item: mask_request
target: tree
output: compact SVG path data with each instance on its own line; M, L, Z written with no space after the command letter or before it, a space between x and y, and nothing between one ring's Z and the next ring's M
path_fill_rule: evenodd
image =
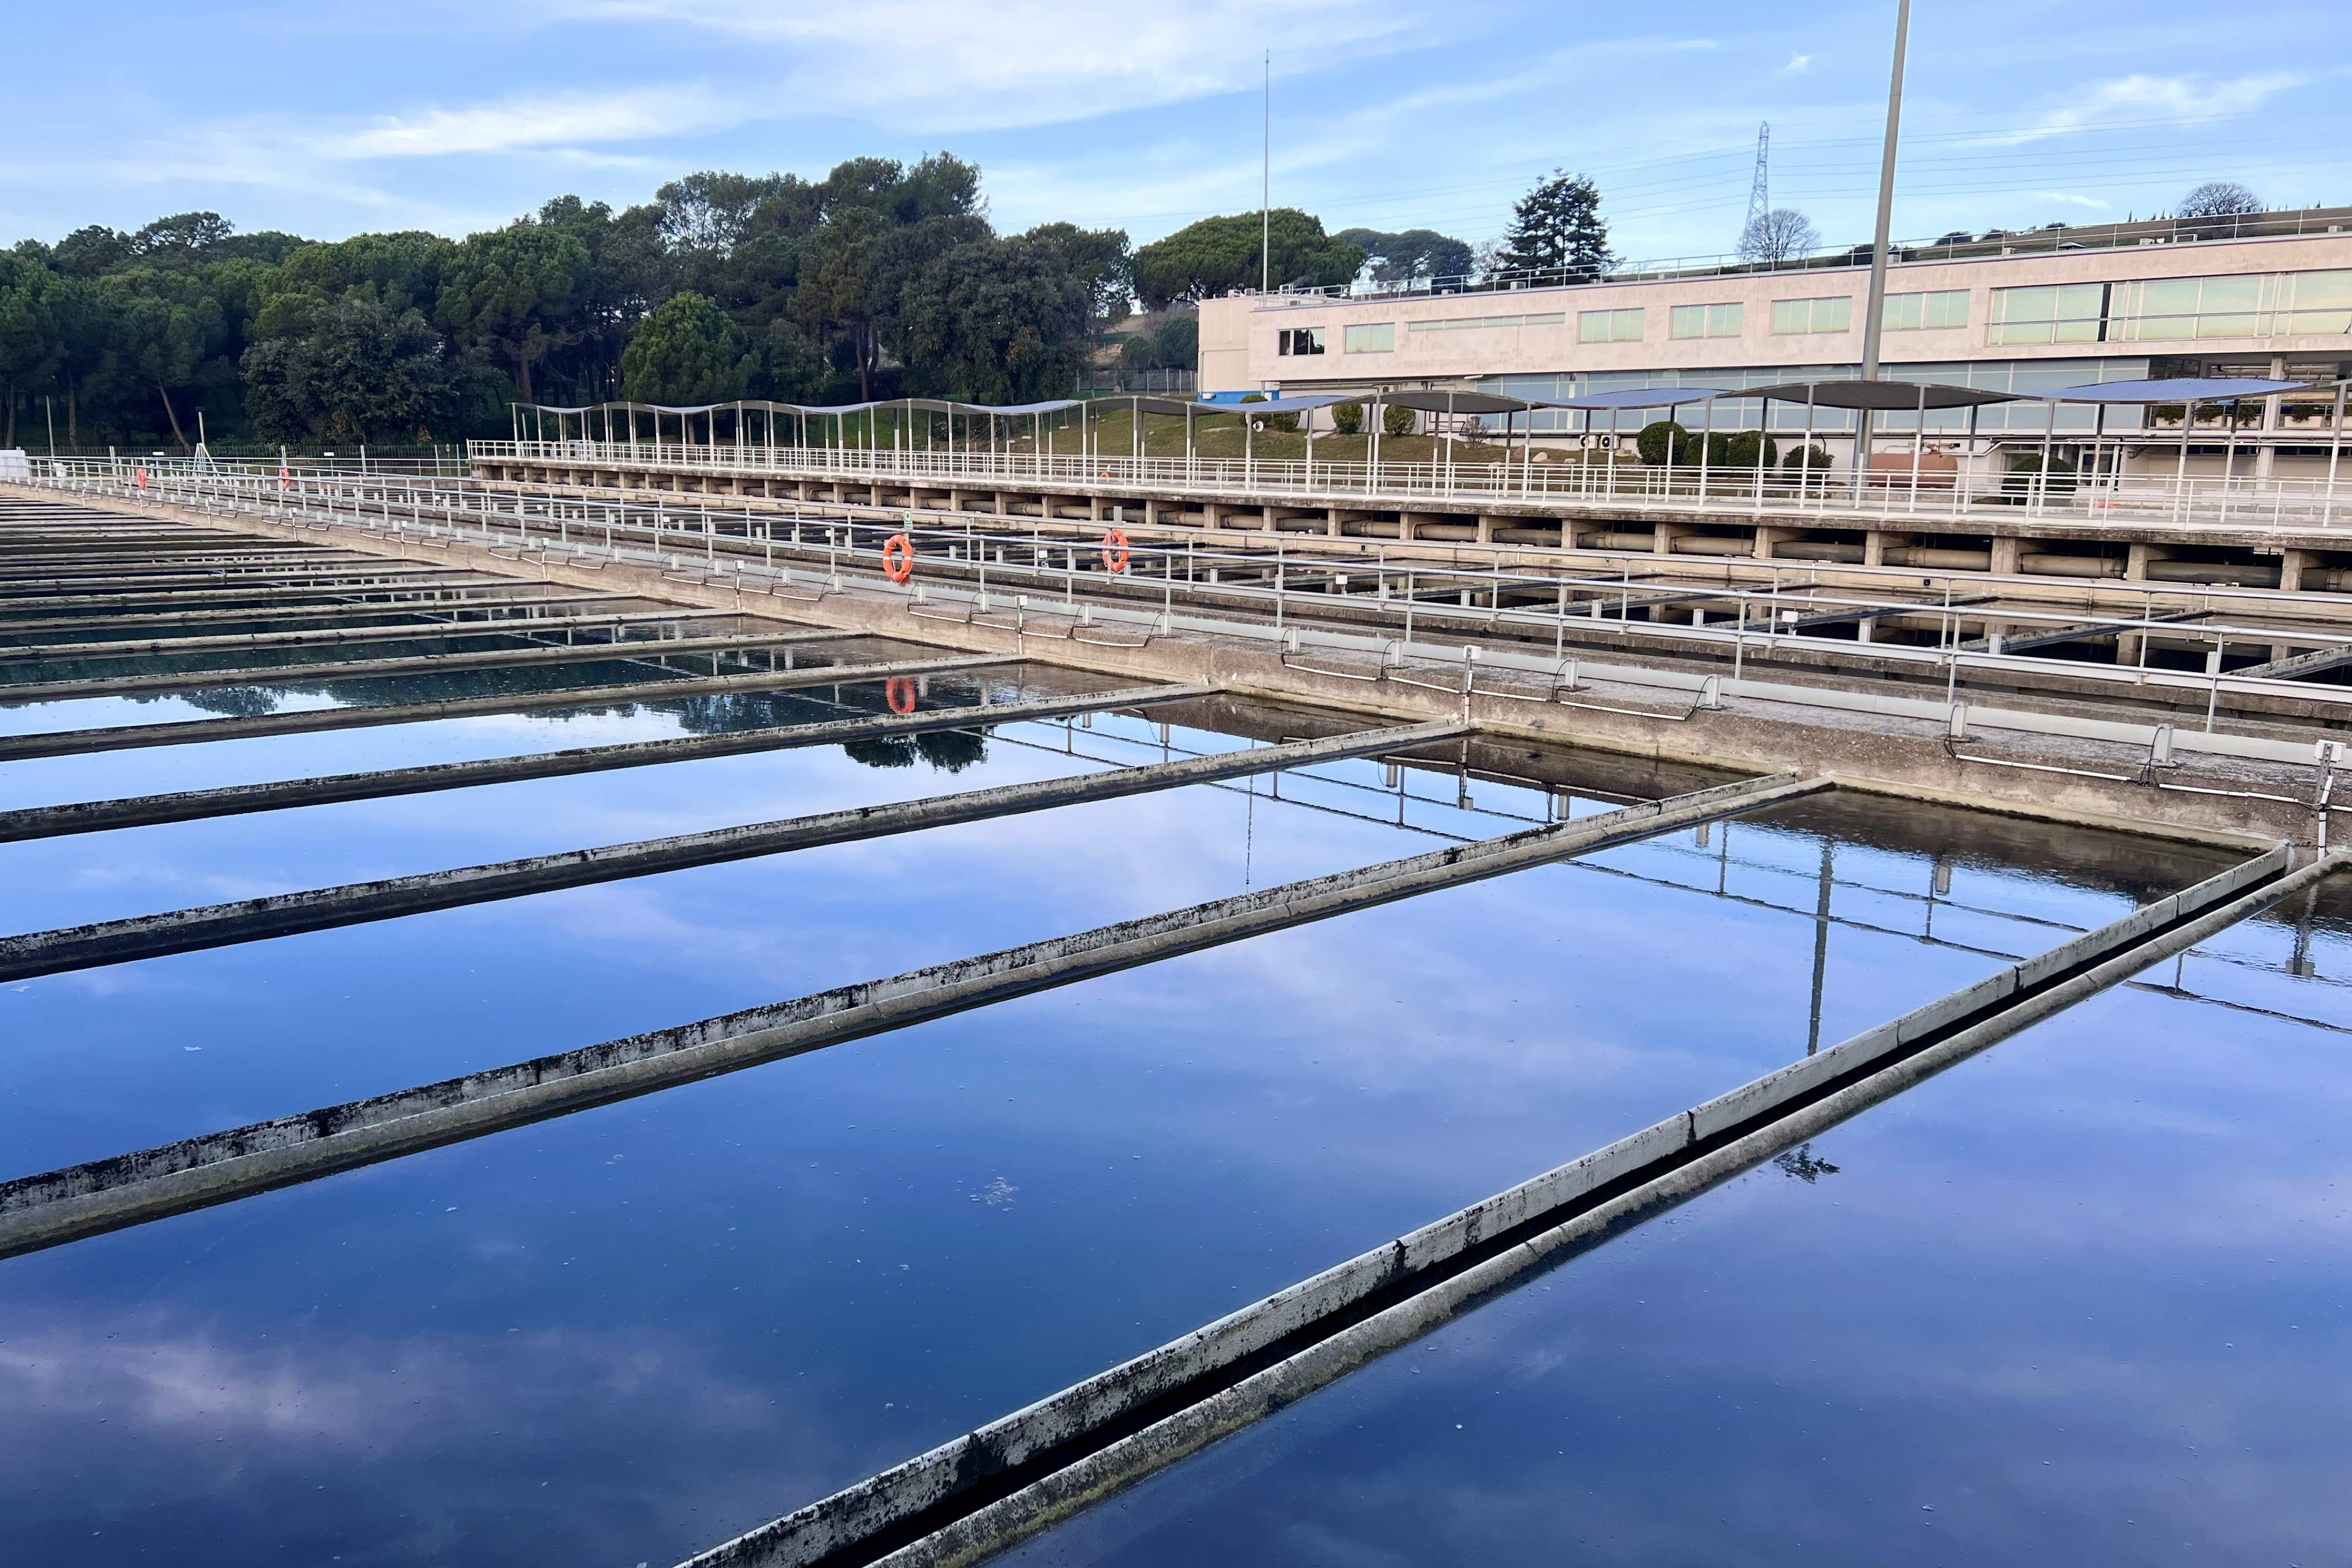
M64 343L55 309L61 279L47 266L0 252L0 396L5 399L5 435L0 435L0 447L15 447L17 401L32 388L47 384L57 373L64 356Z
M1802 213L1794 209L1778 208L1758 215L1748 222L1739 240L1738 254L1741 260L1777 266L1820 248L1822 239L1816 228Z
M572 232L525 218L502 229L472 235L457 247L446 267L436 314L441 324L462 341L499 355L511 364L523 400L533 400L532 368L553 350L578 340L585 329L583 308L590 283L590 258L585 244Z
M305 331L317 312L330 302L352 298L373 300L397 312L413 309L429 317L437 306L442 274L456 254L457 246L442 237L420 231L362 235L333 244L308 243L291 252L263 277L257 293L252 328L254 337L265 339Z
M1258 286L1261 279L1262 216L1254 214L1203 219L1134 252L1136 291L1148 308L1157 310L1179 300L1194 301ZM1334 287L1352 281L1363 265L1364 251L1344 239L1326 234L1319 219L1293 208L1276 209L1265 218L1265 232L1271 241L1263 247L1271 263L1265 273L1276 286Z
M1194 368L1198 358L1198 318L1192 313L1170 314L1153 332L1129 338L1120 347L1121 372L1132 375L1148 372Z
M1098 338L1101 330L1125 320L1130 314L1134 292L1133 259L1127 233L1120 229L1085 230L1065 221L1034 226L1025 236L1029 240L1060 246L1070 271L1083 282L1089 295L1093 327Z
M242 357L247 413L259 435L283 444L315 439L343 443L425 439L451 418L456 402L457 376L443 342L417 310L352 297L320 308L305 335L273 338L247 348Z
M184 452L190 446L173 393L194 391L207 364L231 344L229 315L210 279L195 269L163 271L142 263L109 275L100 282L110 301L113 342L107 360L110 370L121 379L158 396L173 440Z
M2258 198L2246 185L2231 181L2214 181L2200 184L2184 198L2179 207L2179 216L2186 218L2201 218L2253 215L2263 210Z
M916 384L927 390L983 403L1018 403L1067 395L1075 385L1087 352L1093 300L1084 280L1069 272L1059 245L1020 236L976 240L940 257L908 292L905 307L905 354Z
M1608 227L1600 216L1600 193L1590 176L1556 171L1517 204L1500 259L1504 269L1560 269L1576 278L1597 278L1605 273L1616 259L1608 249Z
M1423 227L1391 234L1366 228L1341 230L1336 237L1357 246L1366 253L1366 267L1373 282L1393 286L1441 278L1460 278L1471 273L1475 259L1472 248L1467 243Z
M634 400L675 405L699 405L741 398L760 363L738 326L706 296L687 291L671 297L635 324L620 361L625 395Z

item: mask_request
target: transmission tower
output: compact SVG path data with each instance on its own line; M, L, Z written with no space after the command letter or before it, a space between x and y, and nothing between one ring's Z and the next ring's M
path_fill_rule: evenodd
M1753 178L1742 233L1743 240L1756 220L1769 210L1768 176L1769 121L1759 124Z

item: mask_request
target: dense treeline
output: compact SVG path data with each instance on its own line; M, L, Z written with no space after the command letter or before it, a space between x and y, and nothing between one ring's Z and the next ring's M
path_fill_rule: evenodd
M97 226L0 252L0 448L28 444L26 422L63 447L273 445L420 444L507 433L509 403L591 404L621 397L676 406L755 396L814 404L920 395L1007 404L1066 395L1138 300L1161 318L1121 344L1117 365L1128 376L1192 367L1197 348L1192 303L1240 289L1417 283L1493 267L1606 267L1606 233L1591 181L1557 174L1531 192L1494 258L1431 230L1326 232L1318 218L1294 209L1205 218L1132 251L1125 232L1055 222L1007 236L988 221L977 166L941 153L910 164L868 157L845 162L820 181L704 171L661 186L652 202L620 210L568 195L507 226L455 240L422 231L364 234L330 244L277 232L239 234L219 214L182 213L128 233Z
M54 417L58 445L193 445L202 424L214 443L424 442L506 432L509 400L583 404L620 396L678 405L753 395L814 403L912 394L1010 403L1068 393L1103 332L1129 311L1134 263L1125 233L1055 224L1003 236L987 220L976 167L942 153L909 165L885 159L853 159L821 180L703 172L662 186L653 202L621 210L564 195L520 221L456 241L424 232L367 234L328 244L277 233L239 235L217 214L181 214L128 234L100 226L0 252L0 447Z

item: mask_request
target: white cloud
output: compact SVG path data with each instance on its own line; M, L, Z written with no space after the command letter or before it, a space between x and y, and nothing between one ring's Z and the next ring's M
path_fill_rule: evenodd
M1432 23L1459 23L1423 1L1398 7L1335 9L1298 0L1208 0L1168 12L1145 9L1110 14L1086 0L1003 0L984 7L938 0L886 0L853 6L782 6L761 0L566 0L560 9L570 26L585 19L713 29L777 48L780 78L772 97L782 113L880 118L900 132L971 131L1050 124L1254 89L1261 78L1263 51L1272 51L1276 74L1328 69L1353 56L1427 44Z
M384 118L365 129L325 139L320 150L328 157L353 159L448 155L571 148L585 143L641 141L700 132L739 124L751 116L745 109L706 85L680 83L602 94L569 94L520 99L455 109L436 107Z
M2062 204L2104 210L2111 205L2105 200L2071 193L2050 191L2041 191L2033 194L2041 199Z
M2074 103L2047 114L2032 125L1982 139L1993 145L2016 145L2095 130L2121 121L2196 124L2251 112L2278 93L2304 84L2310 79L2296 73L2274 72L2216 80L2195 75L2168 77L2137 74L2093 84L2074 93Z
M1802 74L1808 70L1813 58L1811 54L1793 54L1782 68L1782 74Z

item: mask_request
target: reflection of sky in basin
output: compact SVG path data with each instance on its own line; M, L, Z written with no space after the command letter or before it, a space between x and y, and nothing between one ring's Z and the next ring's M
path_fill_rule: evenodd
M2201 952L2182 966L2193 989L2318 1020L2310 1025L2130 989L2107 993L1869 1113L1787 1157L1559 1268L1006 1558L1021 1564L1360 1563L2313 1563L2338 1561L2352 1529L2352 1419L2342 1396L2352 1373L2346 1049L2352 1000L2338 983L2257 974ZM2289 940L2276 926L2242 928L2227 952L2282 963ZM2320 944L2322 973L2352 959L2340 938Z
M1835 1039L1987 972L1993 958L1916 941L1935 873L1864 819L1878 807L1832 802L1407 901L0 1264L0 1556L33 1561L668 1562L1802 1052L1811 1026L1821 830L1835 835L1835 926L1822 954L1822 1039ZM1339 814L1396 814L1369 761L1284 780L1285 797L1207 786L29 982L2 991L9 1073L0 1130L11 1174L1431 847L1442 840ZM11 928L219 898L238 878L288 887L1066 773L1160 754L1150 726L1108 718L1092 730L1009 726L963 773L857 767L834 748L0 847ZM1977 946L2031 952L2063 933L2001 912L2085 925L2120 911L2124 893L1963 861L1931 919ZM1546 809L1532 792L1480 783L1465 812L1446 776L1406 771L1407 820L1440 834L1490 835ZM1918 842L1968 843L1974 819L1905 807ZM2210 862L2158 849L2139 863L2168 886ZM1175 745L1235 742L1180 730Z

